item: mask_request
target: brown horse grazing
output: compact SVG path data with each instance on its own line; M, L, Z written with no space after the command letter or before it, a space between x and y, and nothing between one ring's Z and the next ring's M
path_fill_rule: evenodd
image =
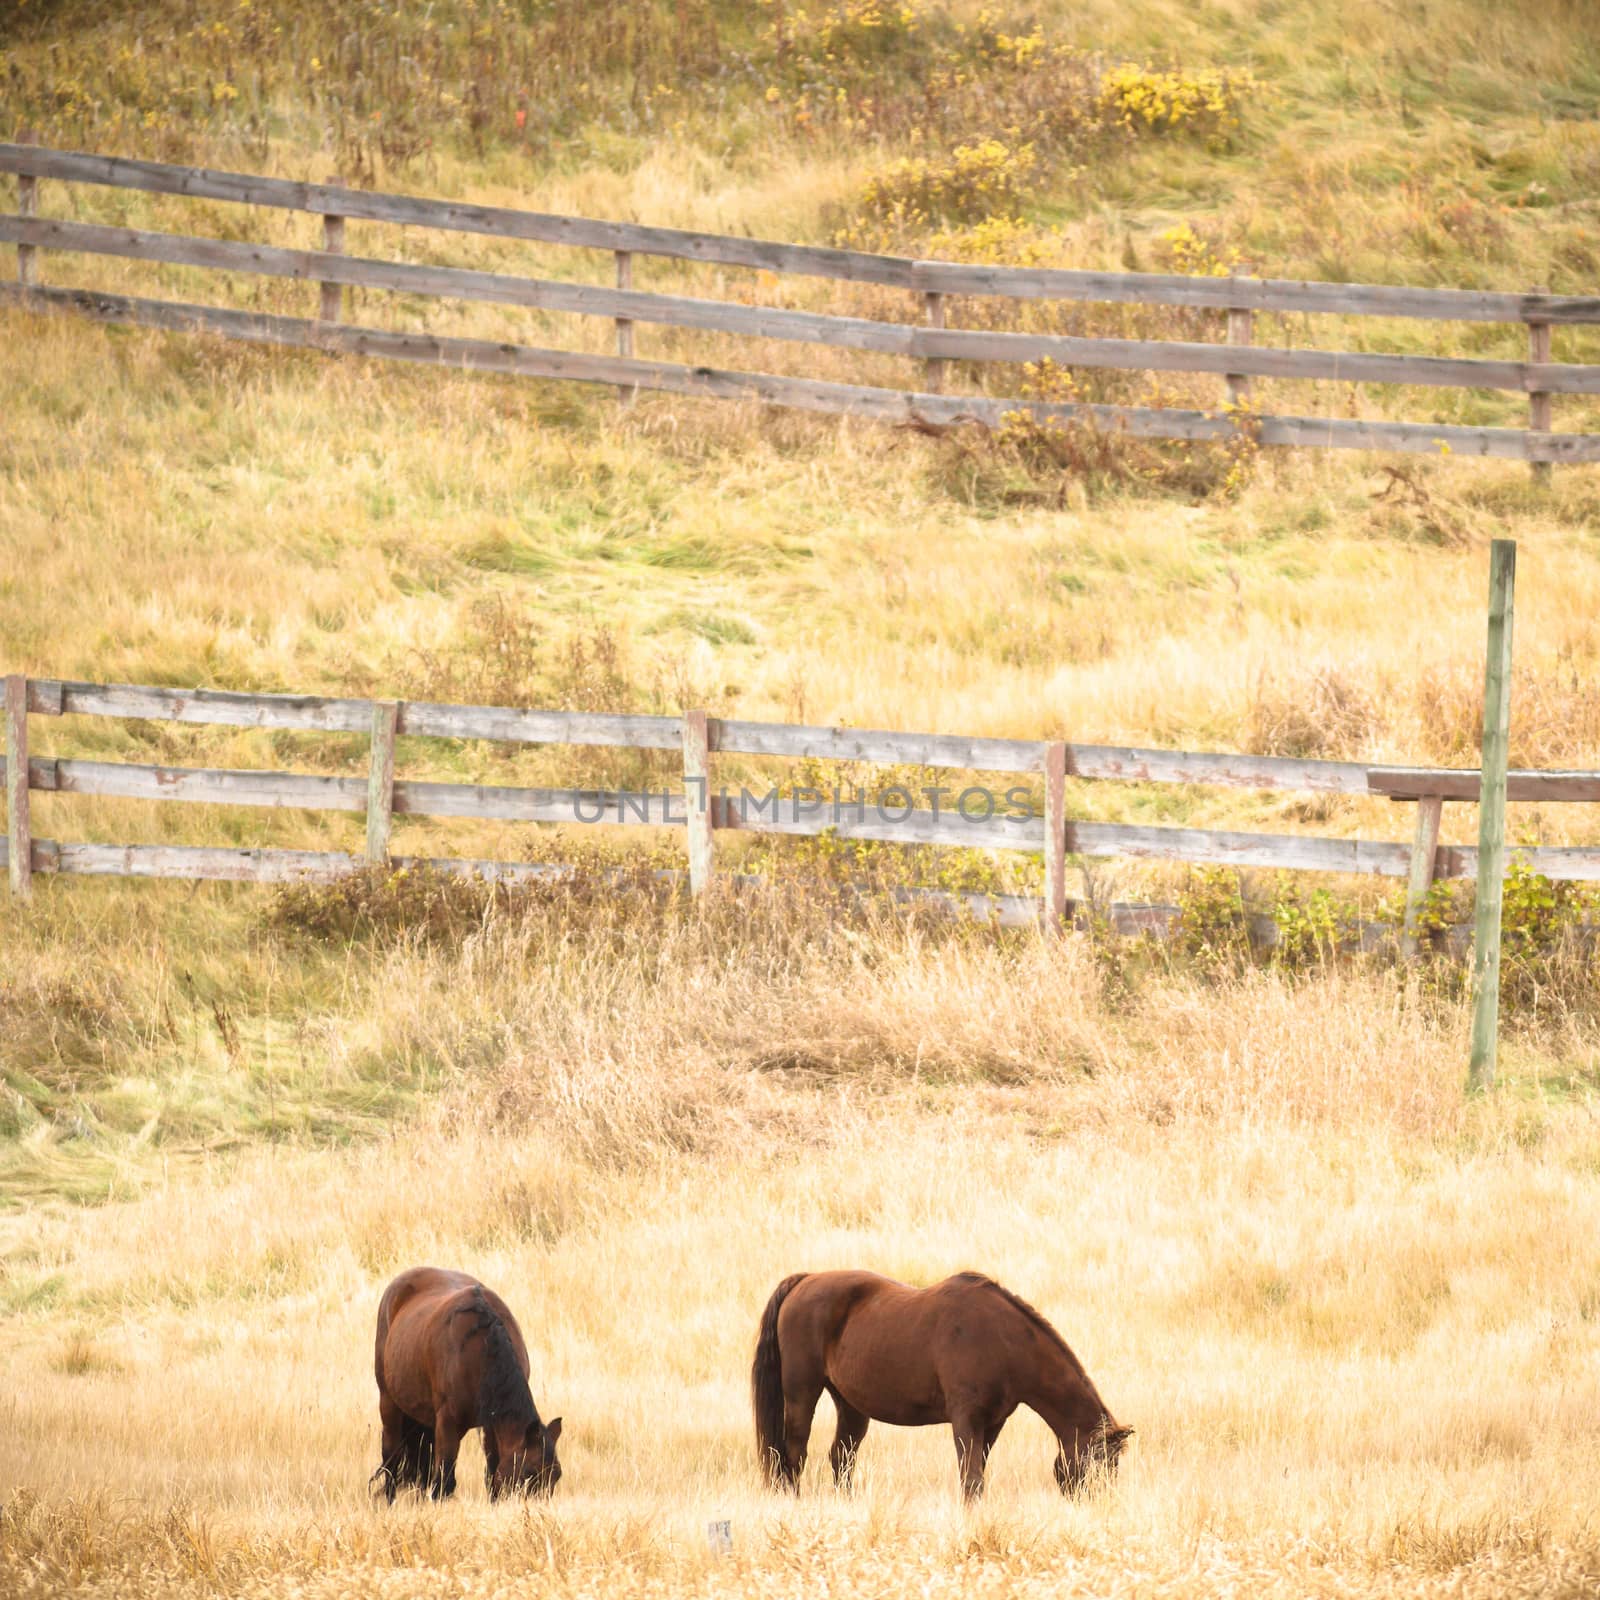
M982 1493L987 1459L1002 1428L1018 1405L1027 1405L1047 1422L1059 1444L1054 1474L1063 1493L1076 1492L1095 1464L1113 1470L1131 1430L1115 1423L1081 1364L1043 1315L986 1276L966 1271L920 1291L862 1270L788 1276L772 1293L761 1320L752 1375L752 1392L759 1454L768 1483L796 1488L805 1462L815 1406L826 1389L839 1417L830 1459L837 1485L845 1487L870 1419L901 1426L952 1424L963 1491L969 1500Z
M556 1452L562 1419L542 1424L528 1386L529 1359L518 1324L500 1297L466 1273L425 1267L407 1270L392 1281L381 1299L377 1317L375 1368L383 1429L381 1475L391 1504L400 1485L414 1484L439 1499L454 1494L456 1459L463 1436L474 1427L483 1429L487 1485L492 1499L512 1489L548 1494L562 1475Z

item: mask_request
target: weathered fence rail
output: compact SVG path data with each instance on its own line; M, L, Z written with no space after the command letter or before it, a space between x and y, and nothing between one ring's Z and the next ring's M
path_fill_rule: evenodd
M1600 461L1600 435L1552 432L1553 396L1600 393L1600 366L1551 360L1552 328L1600 323L1600 297L965 265L510 210L0 143L0 172L16 173L23 185L17 214L0 217L0 240L18 247L18 282L3 293L35 305L71 308L103 320L453 367L728 398L754 397L774 404L895 421L998 426L1008 411L1029 411L1041 420L1078 420L1155 439L1220 439L1247 425L1262 444L1453 453L1521 459L1536 463ZM37 216L38 183L47 179L304 212L324 221L324 249L305 250ZM343 290L351 286L607 318L616 325L618 355L607 357L494 341L400 333L339 322ZM41 285L39 252L65 251L300 280L319 285L319 315L301 319ZM1515 391L1530 396L1526 429L1275 415L1239 410L1254 378ZM1527 327L1530 359L1526 362L1312 349L1280 349L1254 342L1251 319L1256 311L1515 323ZM634 330L641 324L831 346L908 358L922 363L924 390L877 387L637 359ZM987 394L945 394L949 362L1018 364L1048 359L1064 367L1214 374L1227 386L1217 412L1157 407L1042 404ZM634 290L634 257L651 256L906 289L920 321L885 321ZM348 254L344 225L353 219L610 251L616 256L616 288ZM1226 311L1228 342L1095 338L949 327L951 296L1170 305Z
M7 678L7 755L0 769L7 798L7 867L14 892L25 897L35 872L251 881L325 880L389 857L394 816L468 818L488 821L682 827L690 889L699 894L714 882L716 836L735 832L810 835L936 846L1044 853L1046 884L1029 917L1058 923L1064 912L1067 861L1076 855L1408 878L1408 901L1415 911L1435 878L1472 878L1478 869L1476 849L1438 844L1439 816L1446 800L1477 800L1477 773L1469 771L769 723L706 716L632 716L72 682ZM1418 824L1412 843L1078 821L1067 815L1067 779L1372 795L1415 802ZM366 814L366 853L56 842L32 837L30 795L42 793ZM185 767L33 756L28 751L29 718L76 715L366 735L370 751L367 776ZM396 740L400 736L569 746L610 746L680 754L681 784L655 792L431 782L396 777ZM879 793L792 787L761 793L717 783L715 756L798 758L1027 777L999 798L981 786L918 793L893 783ZM1513 772L1510 793L1518 800L1600 800L1600 772ZM1517 851L1529 867L1554 879L1600 881L1600 848L1536 846ZM434 865L504 879L546 876L560 868L526 863L448 858Z

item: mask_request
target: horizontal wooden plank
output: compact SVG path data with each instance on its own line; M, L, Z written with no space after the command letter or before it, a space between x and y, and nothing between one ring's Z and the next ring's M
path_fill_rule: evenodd
M1551 846L1520 847L1508 846L1506 856L1508 866L1519 863L1529 870L1555 881L1600 881L1600 848ZM1478 850L1471 847L1440 847L1440 860L1448 864L1449 870L1438 872L1437 876L1476 879Z
M30 759L30 789L79 795L285 809L363 812L367 803L366 779L246 769L203 769L48 758ZM399 780L394 784L394 813L527 822L591 822L682 826L685 820L681 794L671 790L655 793L498 786Z
M1367 793L1366 767L1358 763L1226 753L1202 753L1068 743L1067 750L1068 776L1088 779L1208 785L1256 790Z
M1021 363L1049 359L1064 367L1245 375L1279 379L1563 393L1600 393L1600 366L1565 363L1539 363L1306 349L1281 349L1263 345L1242 346L1196 342L1069 337L1024 333L915 329L906 342L915 356ZM825 329L818 336L819 342L858 345L852 332L830 337ZM885 348L884 344L860 345L864 348Z
M825 833L842 840L859 840L918 846L935 845L989 849L1041 850L1044 842L1043 820L1039 816L1011 817L1002 810L993 817L968 819L959 815L953 806L936 812L930 808L910 808L879 797L861 802L809 801L803 797L785 796L763 807L713 799L713 822L718 830L774 835L818 836Z
M1266 416L1259 423L1258 441L1265 445L1405 452L1439 456L1454 455L1559 463L1600 462L1600 434L1544 433L1523 430L1345 419Z
M1075 853L1091 856L1177 861L1244 868L1268 868L1361 875L1405 876L1409 868L1410 845L1360 840L1325 839L1173 828L1084 823L1071 825ZM1567 881L1600 880L1600 847L1514 847L1507 856L1552 879ZM1436 878L1474 878L1478 851L1469 847L1441 846L1436 857Z
M30 788L71 794L138 799L292 809L359 812L366 808L366 781L332 776L249 770L197 769L65 759L36 759L30 762Z
M34 679L29 682L29 711L127 718L265 728L366 733L370 728L371 702L326 697L127 685L104 685L72 681Z
M374 221L403 224L897 286L916 291L1080 300L1475 321L1600 323L1600 298L1392 286L988 266L924 260L468 204L12 144L0 144L0 171Z
M1600 322L1600 297L1555 295L1251 278L1101 272L1063 269L987 266L920 260L915 263L914 285L923 291L1016 298L1175 305L1184 307L1416 318L1434 320L1584 324Z
M211 847L58 843L40 840L47 852L45 869L66 875L111 876L242 882L332 881L369 867L364 857L347 853ZM426 868L455 875L481 876L491 881L512 882L557 879L571 875L573 869L558 865L469 859L467 858L390 857L389 870Z
M1077 854L1356 875L1404 876L1410 847L1345 840L1300 840L1268 835L1206 834L1197 830L1115 828L1120 838L1110 836L1110 825L1078 825ZM347 853L205 847L60 843L34 840L35 871L69 874L276 882L306 877L330 879L367 866L363 857ZM1520 847L1510 857L1554 881L1600 881L1600 849L1583 847ZM461 858L393 857L392 867L427 865L445 871L507 879L563 876L571 869L545 864L520 864ZM1478 852L1464 847L1440 847L1437 878L1474 878ZM4 846L0 841L0 868L6 865ZM1138 839L1138 833L1165 837Z
M59 843L55 848L54 871L64 875L172 878L188 880L274 883L300 880L329 881L363 867L363 857L343 853L207 847Z
M1086 856L1172 861L1243 868L1271 868L1362 875L1374 874L1401 876L1408 870L1409 846L1394 843L1168 827L1076 822L1070 826L1069 852Z
M38 247L526 307L780 340L806 342L906 356L1020 363L1050 359L1064 366L1247 375L1268 377L1567 393L1600 393L1600 366L1459 359L1166 341L1104 339L927 327L577 284L460 269L39 218L0 215L0 240Z
M41 714L74 714L252 727L367 733L370 729L371 702L366 700L130 685L101 685L70 681L34 679L29 682L29 710ZM397 732L406 735L515 742L673 749L679 744L678 718L521 710L514 708L451 705L418 701L401 703Z
M523 788L402 781L395 783L395 812L506 821L624 825L685 826L686 818L681 792L608 791L565 788Z
M1475 802L1479 799L1480 775L1478 769L1439 769L1390 767L1369 769L1366 782L1370 792L1396 799L1414 800L1424 795ZM1541 802L1600 801L1600 773L1589 771L1538 771L1523 769L1507 773L1507 799L1512 801Z
M1226 440L1235 430L1227 416L1193 411L1097 405L1038 405L1019 400L938 395L675 364L586 355L487 341L400 333L76 290L29 289L0 284L0 299L71 309L103 321L190 332L210 332L245 340L432 365L466 371L558 379L714 398L760 400L793 408L915 425L1000 424L1007 413L1024 412L1046 422L1082 422L1144 438ZM1522 430L1344 419L1265 416L1256 425L1260 443L1575 463L1600 460L1600 435L1539 433Z
M681 747L680 718L659 716L543 711L483 706L467 706L415 701L401 702L398 731L405 735L512 742L673 750Z
M869 762L879 764L912 764L957 770L1030 773L1040 771L1041 742L833 727L789 725L719 718L709 727L711 749L717 752Z
M712 750L731 753L860 761L887 765L910 764L967 771L1035 773L1041 770L1042 742L836 727L805 726L721 719L712 728ZM1067 745L1067 775L1083 779L1216 785L1235 788L1368 793L1367 769L1363 764L1217 753L1197 753L1088 744Z
M582 247L889 285L913 286L916 268L908 258L533 212L418 197L403 196L167 164L48 150L32 146L0 143L0 171L188 197L303 211L324 215Z

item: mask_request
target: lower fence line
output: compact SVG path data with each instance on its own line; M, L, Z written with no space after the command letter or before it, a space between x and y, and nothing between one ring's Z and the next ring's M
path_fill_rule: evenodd
M13 675L5 683L8 752L0 767L7 804L5 861L14 896L26 899L34 874L158 877L254 882L325 881L384 860L512 882L564 875L561 865L389 856L394 817L427 816L528 823L682 828L692 894L738 878L713 872L718 834L797 835L909 845L1043 852L1044 878L1040 896L951 896L943 890L905 892L1010 923L1062 925L1079 914L1066 897L1069 858L1111 858L1408 879L1402 948L1415 951L1423 902L1434 881L1476 877L1477 849L1438 843L1443 804L1476 799L1479 774L1468 771L790 725L719 719L693 709L679 717L610 715L32 680ZM1074 820L1067 811L1067 781L1157 782L1367 794L1417 804L1417 826L1411 843ZM102 716L368 734L367 777L103 762L27 755L29 714ZM32 792L366 814L365 853L62 842L33 838L29 798ZM395 741L401 735L679 752L681 783L652 791L498 786L396 778ZM729 754L801 757L1027 775L999 790L977 784L924 786L925 807L903 782L873 792L853 783L826 792L816 786L713 788L713 758ZM1557 880L1600 882L1600 847L1533 845L1511 852L1527 869ZM1600 797L1600 772L1522 772L1509 776L1511 799L1585 802Z

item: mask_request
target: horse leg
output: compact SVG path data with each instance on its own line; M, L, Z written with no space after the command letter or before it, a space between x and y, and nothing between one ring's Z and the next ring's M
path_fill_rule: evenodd
M396 1475L400 1466L403 1443L402 1425L404 1417L385 1395L380 1395L380 1416L382 1424L381 1453L380 1465L375 1476L381 1475L384 1481L384 1489L387 1502L393 1504L397 1485Z
M818 1384L798 1394L785 1390L785 1460L782 1466L782 1476L787 1486L798 1491L799 1480L807 1459L809 1438L816 1406L821 1396L822 1386Z
M998 1435L999 1427L984 1415L962 1412L952 1418L952 1427L964 1497L970 1502L982 1496L984 1488L986 1463L992 1437Z
M431 1477L433 1437L431 1430L407 1417L404 1422L399 1450L399 1458L393 1474L393 1487L413 1485L425 1490Z
M830 1451L830 1459L836 1486L843 1490L849 1487L857 1451L867 1431L870 1419L863 1413L852 1407L830 1386L829 1392L837 1410L837 1424L835 1438Z
M420 1426L403 1412L385 1395L380 1395L380 1415L382 1423L382 1456L378 1473L383 1476L386 1499L392 1505L398 1488L406 1483L419 1481L416 1471L416 1444Z
M434 1499L447 1499L454 1494L456 1487L456 1465L463 1432L447 1414L437 1415L433 1439L433 1466L430 1475L431 1484L430 1493Z

